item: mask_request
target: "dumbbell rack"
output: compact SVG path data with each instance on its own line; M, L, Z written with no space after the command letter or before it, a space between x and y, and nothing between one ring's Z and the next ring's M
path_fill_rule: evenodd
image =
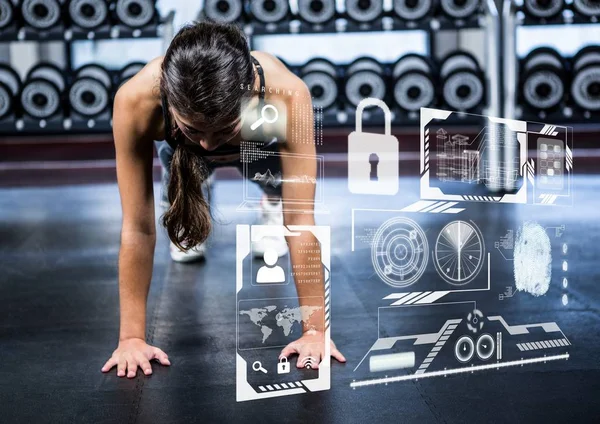
M481 11L467 19L461 20L454 20L441 16L434 19L429 17L425 20L414 22L403 21L388 11L381 17L368 23L355 22L343 14L338 18L324 24L311 24L295 19L288 19L282 22L265 24L260 22L244 23L243 27L250 40L251 48L255 36L283 34L332 34L364 32L424 31L428 38L428 48L431 56L436 51L435 38L435 33L440 30L459 30L473 28L481 28L485 30L486 48L484 65L487 106L480 113L493 116L500 116L501 110L501 102L500 98L501 88L500 65L499 59L500 51L500 32L501 26L499 14L494 0L483 0ZM353 126L355 121L354 111L325 111L323 118L323 126ZM419 126L418 114L408 119L395 108L392 108L393 126ZM365 111L364 117L365 125L379 125L383 123L384 116L382 112L374 111ZM463 115L465 119L459 124L464 125L470 124L468 115ZM338 92L343 93L342 87L338 87ZM389 69L389 64L383 66ZM290 67L296 70L300 67Z
M444 18L437 20L433 25L424 21L414 22L409 22L403 21L396 17L384 16L373 21L366 23L362 23L347 19L339 19L323 24L312 24L293 19L285 22L263 24L265 23L254 23L245 25L245 30L248 35L267 35L290 34L315 34L342 33L392 31L406 31L421 30L426 31L444 29L456 29L477 28L480 26L476 16L462 22L458 26L456 23Z
M134 29L120 25L105 25L93 30L89 31L74 27L70 28L60 25L45 31L38 31L27 27L20 28L10 27L0 32L0 43L26 41L44 42L55 41L63 41L65 50L65 65L64 69L67 76L72 76L72 43L85 40L102 40L162 38L165 50L174 35L174 11L170 11L167 15L146 26ZM112 117L94 119L71 119L70 115L61 118L37 119L27 116L17 116L14 121L0 120L0 134L7 135L34 134L91 133L110 133L112 129ZM110 76L114 78L116 71L109 71Z
M27 27L16 28L11 26L4 30L0 31L0 42L29 41L35 41L39 42L50 41L63 41L67 42L79 40L95 40L118 39L147 38L159 38L163 36L163 27L170 19L169 15L157 22L135 29L119 25L104 25L93 30L86 30L76 27L68 28L61 24L47 30L38 30Z
M519 28L524 26L559 25L585 24L598 25L598 19L591 17L586 18L578 14L562 13L553 18L536 20L524 14L521 5L514 0L504 0L503 13L503 33L504 37L503 52L504 59L503 66L503 91L504 105L503 109L504 117L511 119L540 120L556 123L571 123L584 124L588 123L596 127L600 117L597 113L586 117L580 114L574 113L569 116L571 109L566 116L561 110L543 116L525 115L518 106L517 95L520 86L519 75L519 65L520 61L517 55L517 33Z
M430 31L449 29L458 29L477 28L481 27L480 16L477 14L462 20L454 20L444 16L438 16L434 19L428 16L418 21L405 21L394 15L392 11L384 11L383 16L368 22L359 22L354 20L345 13L337 14L337 17L323 24L313 24L303 21L292 15L280 22L274 23L264 23L257 21L250 23L244 23L244 29L248 35L304 34L348 33L359 32L419 30Z

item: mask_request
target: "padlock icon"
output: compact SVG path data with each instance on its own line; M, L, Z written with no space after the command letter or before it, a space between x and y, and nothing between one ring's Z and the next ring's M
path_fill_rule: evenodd
M279 362L277 366L277 373L280 374L285 374L290 372L290 364L287 358L288 357L283 357L279 359Z
M391 114L387 105L382 100L374 98L365 98L359 104L356 111L356 130L349 135L348 144L348 188L351 193L362 194L396 195L399 188L399 151L398 140L391 133ZM377 106L383 110L385 118L385 134L362 132L362 120L363 110L368 106Z

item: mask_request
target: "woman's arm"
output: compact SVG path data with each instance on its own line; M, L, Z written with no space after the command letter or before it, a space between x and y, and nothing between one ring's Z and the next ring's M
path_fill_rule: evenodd
M282 191L285 226L292 225L314 226L314 204L316 185L305 181L317 181L316 141L314 139L314 121L311 97L308 88L301 80L296 79L292 88L299 92L299 96L294 97L291 105L288 105L288 115L287 142L281 146L280 152L292 154L289 156L283 155L282 160L283 186ZM310 232L302 232L300 236L287 237L295 283L300 305L319 307L319 311L313 313L303 321L304 336L281 351L283 357L295 352L299 354L297 366L301 366L307 356L315 357L320 361L324 353L324 303L325 293L320 244ZM312 202L303 207L304 211L300 213L288 211L295 201L305 203L311 198ZM343 363L345 358L331 341L331 355ZM315 160L293 160L293 154L305 155ZM297 116L290 116L290 111L303 111ZM298 177L302 178L298 183L292 180Z
M288 115L287 142L280 147L282 154L282 170L284 183L282 189L282 196L285 225L295 225L314 226L314 203L316 184L306 183L310 180L316 181L317 175L316 148L314 138L312 101L308 89L301 80L296 80L294 90L299 93L288 105ZM287 241L290 248L292 270L300 304L305 305L305 299L319 297L324 298L324 288L322 270L320 266L316 268L314 258L319 257L318 265L320 265L320 249L319 244L314 236L308 232L304 232L299 236L287 237ZM323 332L323 314L313 314L311 322L303 321L304 330L314 329ZM289 210L293 208L294 201L303 203L302 212L294 212ZM294 155L302 155L315 160L294 160ZM303 111L296 116L292 111ZM303 178L298 182L292 181L299 177ZM316 271L320 275L312 275ZM308 199L313 200L312 205Z
M118 267L120 308L120 325L119 346L102 370L106 372L116 365L118 376L124 376L126 369L128 377L134 377L138 366L147 374L151 373L150 359L158 358L163 364L168 365L167 355L159 349L146 345L145 337L146 303L152 275L153 259L156 237L152 174L153 156L153 142L146 128L151 119L151 105L136 90L136 82L132 81L123 86L116 95L113 114L113 128L116 154L117 176L123 215Z
M120 321L120 340L134 337L144 339L145 333L146 301L152 274L153 259L156 237L152 174L153 153L151 140L142 140L137 133L135 118L140 116L134 112L135 95L128 95L127 90L119 90L115 99L113 126L116 154L117 174L123 217L121 235L121 246L119 254L119 287L121 314Z

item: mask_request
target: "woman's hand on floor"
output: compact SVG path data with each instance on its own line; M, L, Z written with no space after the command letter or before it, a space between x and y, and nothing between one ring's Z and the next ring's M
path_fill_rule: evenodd
M299 354L296 364L297 368L304 368L310 361L310 368L317 369L324 356L325 350L325 336L323 332L312 330L308 330L297 340L287 345L280 353L279 358L288 357L293 354ZM337 349L333 340L330 340L330 355L340 362L347 362L342 353ZM308 356L313 360L307 360Z
M152 368L149 362L154 359L159 361L163 365L169 366L170 362L167 354L158 348L147 344L143 339L135 338L132 338L119 341L119 345L112 355L102 368L102 372L107 372L117 365L117 376L123 377L127 374L127 378L135 378L138 366L146 376L152 374Z

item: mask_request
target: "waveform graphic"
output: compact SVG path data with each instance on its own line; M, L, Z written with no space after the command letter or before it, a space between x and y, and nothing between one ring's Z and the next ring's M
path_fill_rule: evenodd
M292 176L288 179L283 179L282 181L288 182L301 183L305 183L316 184L316 178L307 175L303 175L301 176Z
M282 177L281 172L277 172L274 176L269 168L264 174L262 174L259 172L255 173L255 175L251 180L258 182L262 182L266 185L270 185L275 188L282 184Z
M281 172L277 172L274 176L269 168L264 174L257 172L252 179L252 181L261 182L266 185L270 185L273 187L277 187L284 182L295 183L316 184L317 182L316 178L308 175L295 176L295 175L283 180Z

